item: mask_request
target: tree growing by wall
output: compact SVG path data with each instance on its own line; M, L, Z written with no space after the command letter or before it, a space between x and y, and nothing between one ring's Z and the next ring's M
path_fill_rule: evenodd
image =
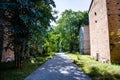
M58 21L57 22L57 26L54 27L52 32L51 32L53 36L51 36L51 38L55 37L54 38L52 41L48 41L51 43L48 43L54 45L54 46L56 50L54 51L62 51L60 50L65 51L71 51L69 52L79 51L79 36L80 38L79 33L79 28L83 25L88 25L88 15L87 11L82 12L80 11L74 12L76 11L69 10L65 10L62 14L62 15Z
M9 31L10 29L11 35L9 37L9 42L7 47L6 48L6 49L9 48L9 45L13 45L14 46L15 58L16 65L17 67L21 67L22 61L23 57L24 58L29 47L34 44L36 44L35 41L32 44L32 40L34 40L39 41L40 39L40 37L44 37L44 35L43 34L47 32L47 28L50 26L50 22L55 19L52 14L53 11L52 8L55 7L55 4L53 0L1 0L0 3L0 13L1 11L0 18L3 20L10 23L10 25L8 27ZM41 45L42 43L43 39L42 41L41 39ZM35 47L37 47L36 45Z

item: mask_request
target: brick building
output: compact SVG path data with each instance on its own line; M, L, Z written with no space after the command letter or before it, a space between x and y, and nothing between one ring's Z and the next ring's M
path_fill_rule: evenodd
M10 38L11 34L10 30L9 29L10 24L11 25L10 21L9 21L11 17L11 15L5 11L4 14L2 10L3 5L2 4L8 0L0 0L0 6L1 4L0 9L0 15L1 13L0 18L0 61L3 62L13 61L14 60L14 56L13 45L9 44L11 45L8 46L10 40L12 40L12 38ZM2 16L3 14L8 16L9 14L9 18L5 20L1 17L4 17Z
M89 9L89 13L90 27L90 41L91 55L92 57L98 59L100 61L104 61L110 63L108 62L116 63L120 63L120 0L92 0L91 5Z
M80 52L83 54L90 54L90 42L89 31L89 27L88 26L84 26L80 28Z
M10 27L7 27L11 24L10 23L5 21L2 19L0 19L0 39L1 37L0 42L0 50L1 62L6 62L15 60L14 59L14 51L12 50L10 50L14 47L10 45L9 46L9 47L11 47L6 50L7 45L8 47L9 36L10 34L11 36L11 34L8 28Z

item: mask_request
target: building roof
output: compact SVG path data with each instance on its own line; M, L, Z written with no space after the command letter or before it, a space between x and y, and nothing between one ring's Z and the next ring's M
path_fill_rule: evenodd
M94 0L92 0L89 8L88 12L88 14L90 10Z

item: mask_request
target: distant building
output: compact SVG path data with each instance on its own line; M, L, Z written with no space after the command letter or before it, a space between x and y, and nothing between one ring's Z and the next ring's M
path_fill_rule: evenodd
M90 54L90 42L89 31L89 27L87 26L83 26L85 27L81 27L80 30L80 52L83 54Z
M91 55L94 59L95 58L100 61L104 61L109 63L113 62L111 63L120 63L120 0L92 0L91 6L90 6L89 10L90 30L90 41Z

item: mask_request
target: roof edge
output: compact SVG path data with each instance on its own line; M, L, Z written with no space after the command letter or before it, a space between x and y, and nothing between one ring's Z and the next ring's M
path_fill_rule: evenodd
M92 0L89 8L88 13L89 13L94 0Z

